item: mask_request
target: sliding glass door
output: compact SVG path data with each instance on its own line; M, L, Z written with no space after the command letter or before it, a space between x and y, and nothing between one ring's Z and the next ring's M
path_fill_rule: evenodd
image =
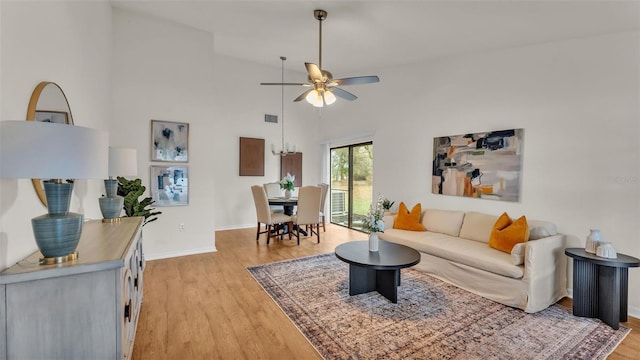
M330 196L331 222L340 225L357 230L362 230L362 220L366 216L372 200L372 181L373 147L372 142L334 148L330 149L331 168Z

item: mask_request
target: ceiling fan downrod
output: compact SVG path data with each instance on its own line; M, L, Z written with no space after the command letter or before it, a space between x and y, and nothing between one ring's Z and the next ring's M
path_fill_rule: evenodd
M319 53L318 66L322 71L322 23L327 17L327 13L325 10L317 9L318 10L314 10L314 16L319 22Z

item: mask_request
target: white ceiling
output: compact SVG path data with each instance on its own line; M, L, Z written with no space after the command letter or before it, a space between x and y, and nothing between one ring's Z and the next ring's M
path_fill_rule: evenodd
M318 22L313 16L313 9L325 9L329 15L323 23L323 68L333 72L334 77L369 75L376 69L461 54L626 31L640 30L640 1L551 1L547 0L529 1L508 0L496 1L477 0L473 1L313 1L299 0L277 1L163 0L110 0L115 7L142 13L169 20L213 33L216 52L268 65L280 66L280 56L287 56L286 68L304 72L304 62L318 62Z

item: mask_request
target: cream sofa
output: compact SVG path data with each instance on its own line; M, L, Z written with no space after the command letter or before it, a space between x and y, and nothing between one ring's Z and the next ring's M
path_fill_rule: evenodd
M522 309L527 312L531 313L543 310L566 295L566 274L565 237L557 233L554 223L539 221L527 221L530 233L530 240L515 246L511 254L489 247L488 242L494 224L499 216L475 212L468 212L445 210L427 209L422 212L421 222L428 231L413 231L393 229L394 215L384 216L385 232L378 235L380 239L405 245L418 250L421 254L421 262L414 267L426 272L437 278L484 297L506 305Z

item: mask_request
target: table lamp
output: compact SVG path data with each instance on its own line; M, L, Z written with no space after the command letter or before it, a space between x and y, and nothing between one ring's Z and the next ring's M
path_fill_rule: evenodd
M109 147L109 168L108 172L109 178L104 180L106 193L106 196L99 198L99 203L101 211L103 215L103 222L118 222L120 219L120 215L123 208L124 198L117 195L118 184L118 180L113 178L119 176L133 176L137 175L137 153L136 149L130 148L125 148Z
M83 222L83 215L69 212L69 208L73 186L72 180L63 181L62 179L80 179L103 178L107 177L108 161L108 132L100 130L63 124L29 121L0 121L0 178L26 178L51 179L43 182L48 206L48 214L32 218L32 226L36 243L43 256L40 260L41 264L59 263L76 259L78 255L75 251L80 238Z

